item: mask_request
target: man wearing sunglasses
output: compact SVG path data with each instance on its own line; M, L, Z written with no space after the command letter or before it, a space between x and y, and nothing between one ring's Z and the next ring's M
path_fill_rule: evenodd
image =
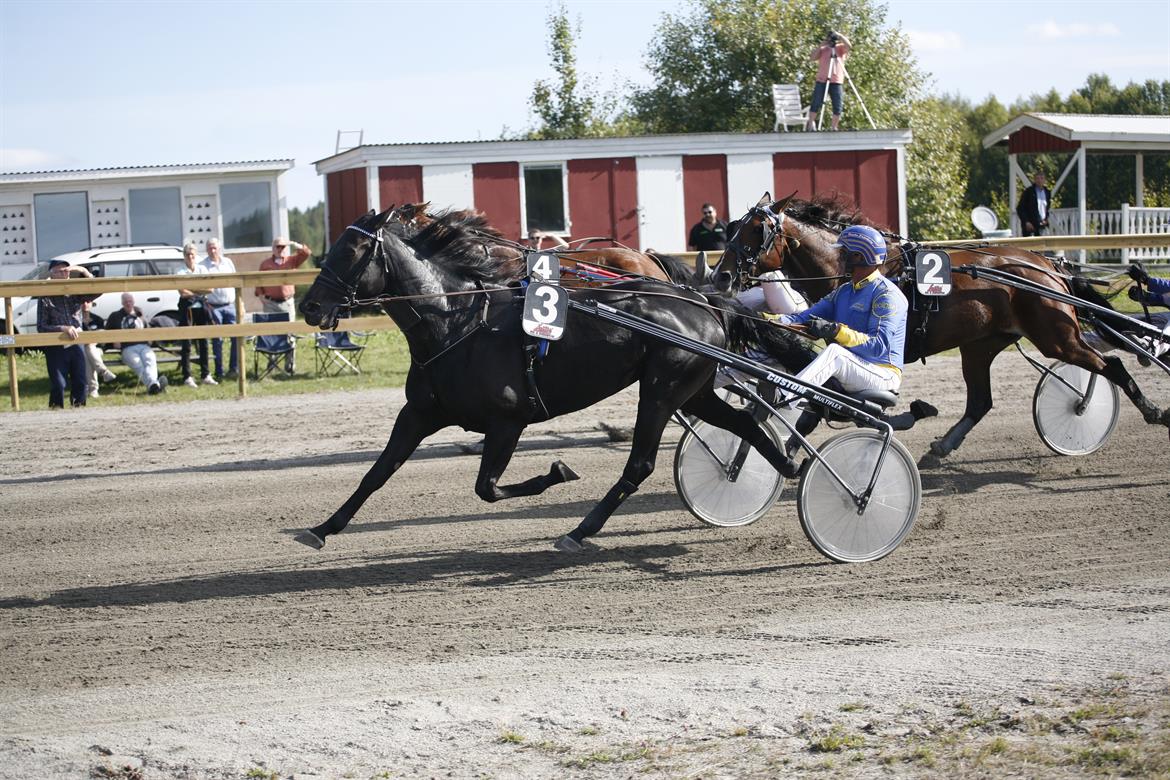
M710 203L704 203L702 209L702 219L691 228L688 240L688 246L691 251L721 251L726 248L727 236L727 227L726 223L718 219L715 207Z

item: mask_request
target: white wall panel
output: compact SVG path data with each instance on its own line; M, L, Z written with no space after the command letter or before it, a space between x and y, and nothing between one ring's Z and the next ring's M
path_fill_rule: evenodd
M686 247L687 228L684 211L682 155L636 157L640 249L650 248L666 253L685 251Z
M728 214L723 216L726 221L737 219L745 214L751 206L754 206L765 192L770 192L775 200L777 193L772 192L774 182L773 167L773 159L771 154L739 154L727 156Z
M473 172L471 164L453 164L449 165L423 165L422 176L423 199L430 202L432 211L448 208L465 209L474 208Z

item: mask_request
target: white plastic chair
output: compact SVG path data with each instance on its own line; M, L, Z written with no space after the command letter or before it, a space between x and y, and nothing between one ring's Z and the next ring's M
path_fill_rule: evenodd
M774 109L776 118L773 130L775 133L782 124L786 133L788 129L788 125L793 124L803 126L807 123L809 109L802 106L800 94L798 86L794 84L772 84Z

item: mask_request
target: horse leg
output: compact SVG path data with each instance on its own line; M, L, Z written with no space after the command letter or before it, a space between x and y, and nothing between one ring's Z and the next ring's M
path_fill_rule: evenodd
M1086 370L1103 376L1122 390L1141 413L1145 422L1149 424L1162 424L1170 427L1170 409L1164 412L1144 395L1124 366L1120 358L1115 355L1103 356L1079 340L1058 340L1051 344L1036 344L1043 354L1047 357L1080 367Z
M486 502L493 502L503 499L540 494L551 486L578 479L578 475L564 463L558 460L553 463L548 473L513 485L497 486L497 481L506 469L525 426L518 424L501 424L488 431L483 443L483 450L475 490L477 495Z
M294 537L297 541L316 549L322 548L328 535L340 533L346 526L370 495L382 487L413 453L421 441L447 424L432 413L417 411L408 401L397 417L388 444L361 481L357 489L344 504L323 523L311 529L302 531Z
M578 552L582 550L582 542L586 537L595 535L600 531L608 519L628 496L635 492L643 481L653 472L657 453L663 431L676 407L657 397L652 398L642 397L639 401L637 417L632 438L631 451L621 478L573 531L557 540L554 546L564 552Z
M788 455L775 447L770 438L759 425L751 412L733 407L720 398L712 390L704 392L689 399L681 408L682 413L693 415L710 424L732 432L740 438L745 440L763 456L780 473L787 478L792 478L798 475L799 467Z
M997 355L1006 347L1019 338L1013 335L1000 335L986 338L961 347L962 369L967 392L967 400L964 416L950 428L942 438L931 443L929 454L941 459L957 449L970 431L992 408L990 366ZM925 456L922 461L929 461ZM920 466L926 464L920 461Z

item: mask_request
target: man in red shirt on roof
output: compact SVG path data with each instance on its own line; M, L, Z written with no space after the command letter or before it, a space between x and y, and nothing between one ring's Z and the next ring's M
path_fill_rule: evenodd
M281 236L273 240L271 256L262 261L259 267L259 271L290 270L298 268L311 256L310 250L304 245L289 241ZM295 318L295 286L291 284L262 286L256 288L255 293L262 301L264 313L288 313L290 321ZM295 372L295 353L290 350L285 360L285 370L289 375ZM295 248L295 253L290 256L285 253L291 247Z

